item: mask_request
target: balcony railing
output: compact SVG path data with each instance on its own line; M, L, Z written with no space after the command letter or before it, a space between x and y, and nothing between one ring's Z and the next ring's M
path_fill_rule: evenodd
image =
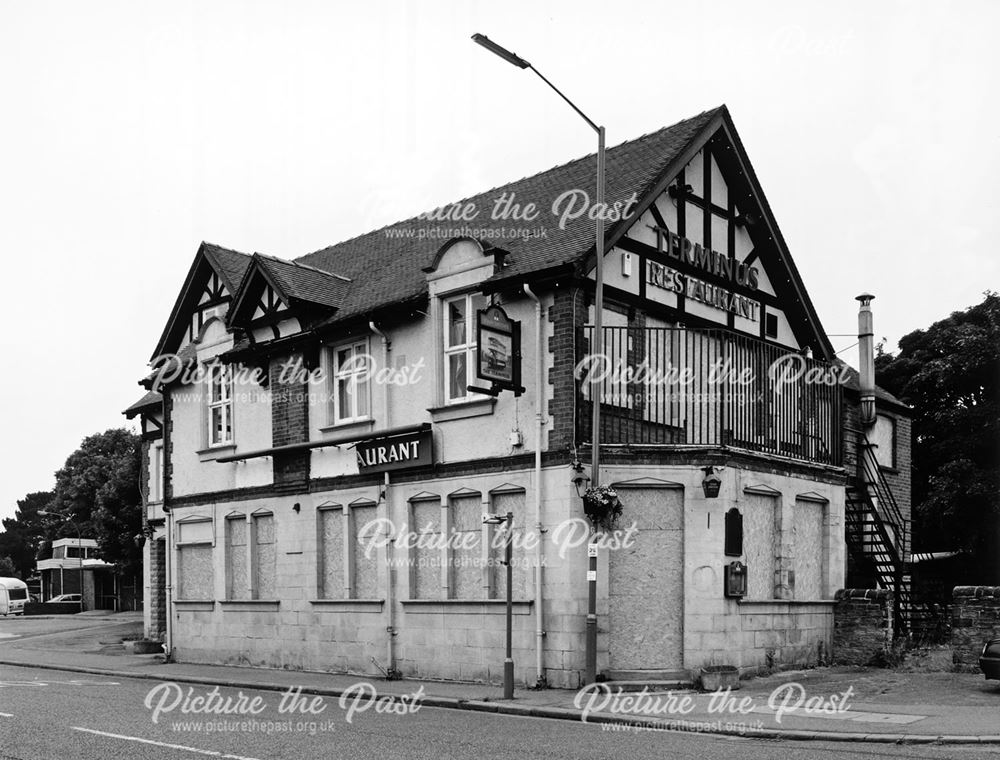
M600 377L601 444L730 447L836 466L841 465L842 391L834 366L756 339L721 329L696 330L676 328L605 327L603 358L591 356L589 350L593 327L583 327L580 336L580 362L577 366L577 441L590 442L592 422L590 377Z

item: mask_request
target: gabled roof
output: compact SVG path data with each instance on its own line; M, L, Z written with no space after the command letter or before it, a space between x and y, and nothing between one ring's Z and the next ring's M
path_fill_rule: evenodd
M255 299L259 293L261 285L258 277L269 286L288 308L301 304L308 304L336 310L346 300L352 284L349 278L302 263L255 253L233 301L227 320L231 325L250 320L256 305Z
M167 346L178 342L187 328L187 313L198 303L199 295L195 286L208 276L208 271L215 271L231 295L235 294L251 260L249 255L210 243L202 242L189 270L184 283L172 309L168 320L150 360L153 360L167 351Z
M480 241L510 252L501 276L524 276L557 265L576 262L593 244L595 222L584 217L567 223L562 230L550 210L556 198L568 190L583 188L594 201L596 182L596 156L590 155L462 200L458 204L473 203L481 213L468 227L498 231L518 225L523 229L537 232L537 237L492 238ZM463 225L452 222L434 222L416 216L298 258L297 262L341 273L357 284L332 321L340 321L397 302L411 299L426 292L427 284L423 268L432 264L441 244L453 236L447 232ZM720 107L611 148L606 151L606 199L610 202L626 200L634 191L640 195L724 107ZM536 221L522 224L490 217L495 200L503 194L515 194L518 203L534 202L541 212Z
M244 300L252 273L258 270L288 306L294 300L322 306L331 311L323 324L337 323L390 306L425 298L428 290L425 268L432 265L444 242L462 236L455 221L433 221L421 214L289 261L255 253L253 271L249 267L250 257L203 243L201 251L218 268L230 268L230 278L244 268L239 293L230 312L230 322L246 318L236 313L236 301ZM567 191L581 189L595 201L596 159L593 154L456 202L480 210L476 219L463 225L474 230L486 230L478 238L485 248L497 248L505 253L502 266L486 287L499 287L506 280L516 283L559 269L583 276L593 264L595 222L585 215L561 225L558 217L551 212L554 200ZM634 193L641 203L630 219L610 226L607 231L609 248L673 180L697 152L716 136L732 145L736 171L745 192L758 205L766 234L773 240L773 256L787 269L788 283L781 283L787 300L795 305L798 328L817 340L820 357L832 358L833 351L788 251L725 105L606 150L606 202L627 202ZM491 218L495 200L504 194L522 204L534 203L541 213L529 223ZM501 231L516 228L518 235L503 237Z

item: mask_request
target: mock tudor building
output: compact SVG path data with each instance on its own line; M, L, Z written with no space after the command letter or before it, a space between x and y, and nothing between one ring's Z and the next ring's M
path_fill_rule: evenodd
M712 663L751 669L820 662L831 652L834 595L851 572L855 583L895 588L905 620L909 490L909 420L906 407L876 387L864 360L860 377L836 359L725 106L608 150L603 360L591 357L595 268L593 155L290 261L201 244L154 352L147 395L127 410L143 428L146 507L146 627L179 660L494 682L502 675L506 583L502 528L484 522L484 515L513 513L513 642L517 681L575 688L584 679L589 531L581 496L588 484L594 402L600 403L601 485L613 486L622 509L617 532L597 543L598 670L606 674L684 675Z

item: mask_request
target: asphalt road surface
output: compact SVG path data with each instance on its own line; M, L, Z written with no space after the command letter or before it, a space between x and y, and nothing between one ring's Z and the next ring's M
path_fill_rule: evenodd
M113 760L117 758L190 759L213 757L235 760L401 758L408 760L460 758L562 759L671 758L698 760L768 760L856 758L996 758L996 748L800 742L731 738L702 734L610 730L602 726L539 718L526 718L425 707L399 714L378 713L373 705L362 712L363 700L352 713L352 701L307 696L294 704L286 698L284 712L279 710L283 693L265 690L218 688L212 701L205 702L216 687L92 675L36 668L0 666L0 757L21 760ZM227 714L197 712L207 707L244 711Z

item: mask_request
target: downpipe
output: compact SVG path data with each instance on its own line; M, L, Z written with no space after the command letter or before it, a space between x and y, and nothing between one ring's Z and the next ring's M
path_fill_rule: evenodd
M544 397L543 309L540 299L526 282L523 286L524 293L535 302L535 345L536 349L535 366L535 405L536 427L534 473L534 487L535 527L537 538L535 549L535 562L536 566L534 602L536 626L536 688L546 687L546 679L544 665L544 643L545 635L543 611L543 580L542 576L544 556L543 548L542 503L542 451L545 423L543 411Z

